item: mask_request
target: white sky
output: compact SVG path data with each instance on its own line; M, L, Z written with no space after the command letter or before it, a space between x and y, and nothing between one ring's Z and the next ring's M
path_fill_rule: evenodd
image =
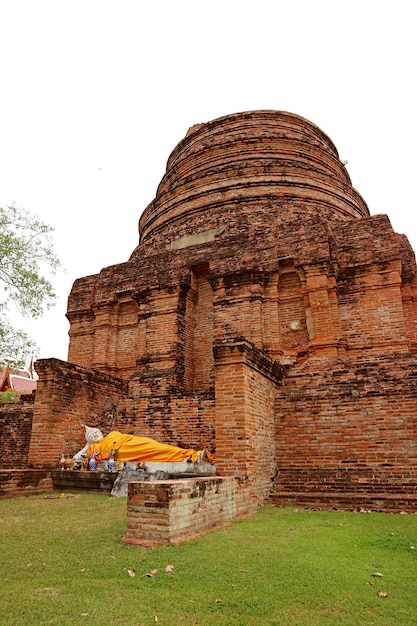
M413 0L251 0L0 0L0 205L17 202L54 227L55 250L67 271L53 281L59 296L58 304L39 321L15 323L30 333L40 346L39 358L68 358L68 323L65 317L67 299L74 279L99 272L102 267L126 261L138 242L137 222L141 213L154 197L169 155L191 125L240 111L259 109L285 110L301 115L320 127L334 142L356 188L373 214L387 213L396 232L405 233L417 251L415 178L417 169L416 94L416 51L417 49Z

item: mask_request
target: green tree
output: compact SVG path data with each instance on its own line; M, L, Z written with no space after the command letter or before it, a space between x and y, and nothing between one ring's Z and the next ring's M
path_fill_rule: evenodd
M62 265L53 250L51 235L54 229L41 221L39 217L12 203L4 208L0 207L0 282L3 288L0 292L0 364L5 365L8 361L12 367L22 367L32 354L36 356L38 352L37 344L24 331L14 329L8 318L11 304L15 305L20 314L26 317L38 318L55 303L56 297L52 284L49 279L42 274L42 269L54 274Z

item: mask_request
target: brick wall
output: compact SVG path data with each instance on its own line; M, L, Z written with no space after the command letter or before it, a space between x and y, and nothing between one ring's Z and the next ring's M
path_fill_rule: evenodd
M2 437L2 445L0 457L0 468L23 468L27 464L31 434L35 395L30 395L22 395L19 403L8 403L0 404L0 422Z
M383 357L374 361L365 360L351 369L348 364L329 362L321 374L315 373L314 386L308 376L294 376L288 371L285 388L279 390L276 402L276 448L278 465L280 472L275 482L276 500L297 499L297 493L303 501L339 502L354 507L358 501L382 501L384 492L387 496L387 507L398 507L401 499L405 508L416 505L417 489L417 406L416 385L417 365L411 357L396 355Z
M14 497L19 496L25 496L52 490L53 489L51 474L48 469L5 469L0 469L0 498Z
M151 369L135 376L129 383L129 395L125 403L125 411L119 417L117 424L120 431L146 436L168 443L187 448L198 448L206 447L213 451L215 443L215 424L214 391L200 392L185 392L176 383L176 376L174 372L158 371Z
M34 468L57 467L62 454L73 456L85 443L85 431L82 424L94 425L108 432L115 423L119 416L121 400L127 395L127 382L97 372L55 359L44 359L36 362L36 370L39 376L37 388L28 461L29 466Z

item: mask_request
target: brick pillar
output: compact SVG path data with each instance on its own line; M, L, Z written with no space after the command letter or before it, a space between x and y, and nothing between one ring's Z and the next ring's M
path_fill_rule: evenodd
M282 357L284 350L282 336L280 329L279 300L278 291L278 284L279 274L276 272L269 275L266 282L264 301L264 329L265 343L268 348L268 352L273 359L278 360Z
M69 334L69 338L68 361L86 367L90 367L93 360L94 346L94 315L91 309L87 310L71 311L67 312L67 317L70 323Z
M337 316L337 306L335 306L335 294L336 284L335 280L327 276L327 269L319 265L316 266L309 266L304 268L306 280L305 287L306 293L310 306L308 312L308 326L310 337L310 345L313 349L313 356L324 357L337 356L338 352L337 347L338 340L340 337L340 326Z
M113 330L112 315L112 304L99 307L94 310L94 347L93 362L91 366L102 371L108 371L110 339Z
M376 264L362 269L360 280L360 286L364 294L361 300L362 310L367 314L363 324L363 332L368 335L373 349L377 348L380 353L409 352L409 341L404 313L404 307L401 290L402 281L401 276L401 261L394 260L381 266Z
M140 303L140 308L138 317L140 325L141 347L145 352L144 360L146 367L156 371L176 367L179 336L178 335L178 313L180 293L180 284L164 289L153 289Z
M254 275L253 282L250 286L249 290L250 294L249 298L250 306L250 323L251 321L250 335L251 341L261 349L264 345L264 292L263 277L260 273L256 275Z
M406 326L406 335L409 341L409 348L412 354L417 355L417 329L416 325L417 315L417 292L416 287L417 281L415 280L410 284L402 285L401 289L403 312L404 310L404 318Z
M275 447L274 400L276 388L280 384L283 374L283 368L276 362L268 357L249 342L242 340L232 340L227 342L218 341L214 343L215 366L216 426L216 465L220 475L233 475L249 478L254 487L254 497L262 500L268 493L272 478L276 470Z

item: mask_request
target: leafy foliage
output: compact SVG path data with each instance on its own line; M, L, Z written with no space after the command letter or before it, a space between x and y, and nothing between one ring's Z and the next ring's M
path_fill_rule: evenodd
M1 312L0 307L0 365L6 365L7 362L13 367L22 368L31 356L37 356L38 352L38 348L35 342L22 330L14 330L6 318Z
M4 392L0 392L0 404L3 403L15 403L19 402L20 398L20 395L14 392L14 391L10 389Z
M12 204L4 208L0 207L0 280L3 288L0 294L0 365L7 362L16 367L21 367L30 355L37 352L36 344L23 330L15 330L7 318L10 303L14 304L23 316L37 318L41 316L45 308L49 308L54 304L56 297L51 281L42 274L42 265L47 266L53 274L62 265L54 252L51 237L53 228L41 221L38 216L30 214L27 210Z

